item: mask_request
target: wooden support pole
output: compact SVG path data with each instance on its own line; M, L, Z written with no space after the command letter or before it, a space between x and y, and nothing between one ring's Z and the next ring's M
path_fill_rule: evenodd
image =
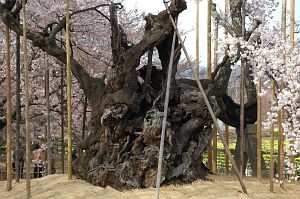
M229 173L229 159L227 154L225 152L225 172L227 176ZM225 130L224 132L225 136L226 142L229 146L229 128L227 124L225 124ZM228 0L225 0L225 20L227 23L228 13ZM224 33L225 35L226 40L228 36L228 31L227 32L226 28ZM226 56L228 53L226 48L225 52Z
M262 176L262 164L261 166L262 158L261 153L262 149L261 148L262 130L262 121L261 116L262 118L261 111L261 99L260 95L261 91L261 78L259 78L257 86L257 179L260 180L261 180Z
M247 190L239 171L237 166L230 151L225 139L224 134L219 125L216 117L209 102L204 90L198 76L196 74L186 48L178 30L175 22L166 3L164 3L166 8L169 15L169 18L172 24L177 35L179 41L182 46L184 53L189 65L189 67L192 71L197 84L206 105L219 134L220 139L221 139L224 146L225 150L229 157L232 164L232 166L238 178L240 184L244 193L248 194Z
M207 79L211 79L211 44L211 8L212 4L211 0L207 0L208 5L207 6ZM208 147L208 167L212 172L212 150L213 152L212 145L212 141L210 141Z
M212 143L212 171L213 173L217 173L217 131L215 126L213 126L213 133L214 135ZM218 62L218 21L215 21L214 26L214 61L213 63L214 67L213 71L214 70L217 68Z
M64 119L65 114L64 111L64 68L62 64L61 66L61 73L60 90L60 94L61 118L61 155L61 162L62 174L64 174L64 170L65 164L64 160L65 158L65 150L64 133L64 128L65 124ZM63 48L63 34L61 30L61 48Z
M31 156L30 143L31 145L29 122L29 74L28 59L27 40L26 19L26 10L25 8L26 0L22 0L22 10L23 32L24 48L23 55L24 53L24 58L23 62L24 68L25 88L25 124L26 144L26 194L27 198L31 198L30 183L30 170Z
M65 150L64 133L64 69L65 68L61 67L61 77L60 88L61 94L60 98L61 106L61 162L62 174L64 174L64 160Z
M270 146L270 191L273 192L274 192L274 125L273 120L271 124L270 141L271 139ZM272 100L275 100L275 82L276 81L272 80Z
M246 163L244 163L244 90L245 76L245 72L244 72L246 64L246 60L241 55L241 71L240 90L240 168L241 176L243 179L244 171L244 164L248 164ZM245 0L243 0L242 3L242 37L244 41L245 39ZM242 53L244 53L244 50L242 50Z
M290 0L290 42L292 49L294 46L294 40L295 24L295 0Z
M291 48L294 48L294 35L295 19L295 0L290 0L290 42ZM291 154L290 160L294 168L295 166L296 168L295 161L295 157L292 155ZM296 172L294 173L292 173L292 181L293 183L296 176ZM294 169L293 170L294 172Z
M225 153L225 174L228 175L229 173L229 158L227 153ZM225 124L225 128L224 135L227 145L229 146L229 130L228 125Z
M23 149L21 152L20 147L20 133L21 113L21 78L20 73L21 75L20 66L21 65L20 63L21 59L20 58L21 54L20 49L20 34L16 34L16 106L16 128L15 126L16 143L15 141L16 147L15 153L16 155L15 168L17 168L16 171L16 182L19 182L20 177L21 173L23 170L24 169L20 170L20 151L22 154L23 157ZM20 16L18 13L17 17L18 25L20 21ZM23 164L22 167L23 169Z
M283 176L284 164L284 140L282 122L283 124L283 109L281 109L280 111L279 109L278 128L278 145L279 161L278 159L279 165L278 163L279 169L279 175L280 187L283 188L284 188L284 180ZM286 39L286 14L287 0L283 0L282 3L282 9L281 28L281 41L285 43L282 45L285 45ZM278 89L282 90L283 88L282 82L280 82L279 85L280 88ZM285 60L285 56L283 51L282 53L282 57L284 61Z
M7 106L7 113L6 117L7 123L7 145L6 149L7 157L6 164L7 162L6 168L7 166L7 189L9 192L12 188L12 138L12 109L11 90L11 74L10 57L11 53L10 52L10 31L7 25L5 29L6 49L6 86Z
M51 173L51 144L50 127L50 109L49 90L50 86L49 85L49 70L47 61L46 57L46 53L44 53L44 64L46 68L45 79L45 96L46 100L47 118L47 123L46 127L47 137L47 174L50 175Z
M199 0L196 0L196 71L198 77L200 72L199 69Z
M67 101L68 121L68 179L71 180L72 178L72 122L71 103L71 75L70 56L70 12L69 14L70 1L68 0L66 2L66 47L67 67Z

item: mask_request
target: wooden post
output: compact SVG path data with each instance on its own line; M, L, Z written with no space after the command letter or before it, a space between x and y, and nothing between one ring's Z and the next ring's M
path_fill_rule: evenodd
M29 124L29 73L27 49L27 39L26 20L26 13L25 6L26 0L22 0L22 13L23 29L24 49L24 53L23 51L24 57L23 63L24 65L25 88L25 123L26 143L26 194L27 198L31 198L30 187L30 171L31 155L30 144L31 144Z
M207 79L211 79L211 0L206 0L208 1L207 14ZM212 145L212 141L210 141L208 147L208 166L211 171L212 171L212 150L213 152Z
M282 125L283 119L283 109L281 109L280 111L279 109L278 128L278 148L279 158L278 162L279 170L279 175L280 187L283 188L284 188L284 180L283 175L284 165L283 167L284 161L284 144L283 129ZM282 8L281 35L281 41L285 42L284 43L283 45L285 45L286 37L286 12L287 0L283 0L282 3ZM279 83L280 90L284 89L283 88L282 82ZM285 60L285 56L283 51L282 53L282 57L284 61Z
M64 162L65 150L64 133L64 100L64 68L62 64L61 69L61 74L60 91L61 97L60 95L61 109L61 162L62 174L64 174ZM62 31L61 32L61 48L63 48Z
M62 174L64 174L64 157L65 151L64 134L64 88L64 69L65 68L61 67L61 84L60 82L61 88L60 87L61 94L60 98L61 104L61 162Z
M12 109L11 90L11 76L10 72L11 68L10 63L10 54L11 56L10 49L10 31L7 25L5 30L6 46L6 85L7 105L7 114L6 118L7 122L7 145L6 149L7 155L7 161L6 159L7 165L7 189L9 192L12 188L12 139Z
M262 127L261 110L261 99L260 95L261 91L261 78L259 78L257 86L257 179L260 180L261 180L262 176L262 169L261 162L262 158L261 153L261 145Z
M270 148L270 191L273 192L274 192L274 124L272 120L271 126L270 139L271 139ZM275 100L275 82L276 81L272 80L272 100Z
M47 131L46 130L47 134L46 134L47 136L47 174L50 175L51 173L51 145L50 128L50 108L49 91L49 71L48 64L46 59L46 55L44 52L44 63L46 68L45 79L45 92L47 115L47 123L46 127Z
M200 70L199 72L199 0L196 0L196 72L199 77Z
M70 17L69 8L70 4L69 0L67 0L66 9L66 47L67 67L67 100L68 120L68 179L71 180L72 178L72 122L71 103L71 75L70 56Z
M225 172L227 176L229 173L229 159L227 154L225 152ZM229 146L229 128L227 124L225 124L225 128L224 135L227 143ZM227 23L228 11L228 0L225 0L225 20ZM225 38L229 37L228 36L228 32L225 28ZM225 52L226 56L228 54L227 50L226 48Z
M19 182L20 176L21 175L23 175L20 172L20 132L21 112L21 100L20 91L21 91L20 87L21 83L20 73L20 55L21 57L20 50L20 34L16 34L16 106L16 128L15 126L16 143L15 141L16 147L15 153L16 155L15 168L17 168L16 171L16 182ZM18 24L20 20L20 18L19 13L17 16Z
M295 0L290 0L290 42L291 48L294 48L294 34L295 18ZM295 162L294 156L292 155L291 154L290 160L293 165L293 167L296 167ZM292 176L292 181L293 183L296 176L296 173L293 173Z
M217 173L217 131L215 125L213 127L213 133L214 135L212 143L212 171L213 173ZM218 63L218 21L215 21L214 32L214 66L214 71L217 67Z
M240 142L240 169L241 175L243 178L244 172L244 149L244 84L245 74L244 70L246 62L245 58L242 57L241 60L241 72L240 91L240 139L241 137ZM244 41L245 39L245 0L243 0L242 3L242 35ZM244 50L242 50L242 53L244 53Z
M295 19L295 0L290 0L290 42L292 49L294 46L294 35Z

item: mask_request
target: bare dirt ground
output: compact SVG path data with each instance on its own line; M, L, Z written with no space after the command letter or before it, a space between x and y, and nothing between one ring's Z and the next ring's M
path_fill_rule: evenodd
M160 198L165 199L186 199L184 198L199 199L203 198L208 199L224 198L222 199L233 199L237 198L242 199L252 198L259 199L295 199L300 198L300 182L292 183L285 183L286 191L279 189L279 184L275 183L275 193L270 193L268 181L259 182L254 178L245 177L245 183L249 192L248 196L242 193L240 186L235 176L216 175L208 177L213 181L197 181L191 184L185 185L179 185L165 186L161 188L161 193ZM32 198L45 199L91 199L95 198L108 199L153 199L155 196L155 188L136 190L126 191L120 192L110 187L104 188L94 186L79 179L67 180L67 175L52 175L38 179L31 180L32 192ZM6 181L0 181L0 198L15 199L22 199L26 198L25 183L23 179L19 184L13 182L13 190L9 192L6 189Z

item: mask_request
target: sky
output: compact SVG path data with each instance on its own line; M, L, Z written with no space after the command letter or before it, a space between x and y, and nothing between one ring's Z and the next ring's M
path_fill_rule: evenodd
M195 29L196 25L196 0L186 0L188 9L179 15L179 29L184 31L188 31L186 38L185 44L189 54L191 56L194 58L196 57L195 53L196 45L196 33ZM200 65L206 66L207 61L206 60L207 52L206 48L207 38L206 34L207 30L207 0L201 0L199 3L199 21L200 27L199 33ZM126 9L135 8L135 7L141 12L156 14L164 9L165 9L163 2L163 0L125 0L123 3ZM296 17L294 18L300 22L300 12L296 12L300 10L300 1L296 0L295 3ZM217 10L224 9L224 0L214 0L215 3L217 3ZM281 4L275 14L276 19L280 20L281 14ZM289 2L287 7L289 9Z

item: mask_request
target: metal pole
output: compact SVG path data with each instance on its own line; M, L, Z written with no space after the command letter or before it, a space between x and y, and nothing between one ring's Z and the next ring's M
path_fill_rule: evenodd
M168 69L167 84L166 89L166 93L164 105L164 109L162 127L161 138L160 143L159 158L157 171L156 190L156 199L159 199L160 189L161 175L161 171L163 156L164 144L166 127L167 123L167 117L169 98L170 88L171 80L171 76L173 64L174 55L175 47L176 36L176 32L174 31L173 37L172 44L170 59Z
M247 190L241 176L239 172L236 164L233 158L225 139L224 134L219 125L217 122L217 119L208 100L208 99L202 86L198 76L196 74L189 56L184 44L184 43L177 28L176 24L168 8L167 2L166 4L164 1L165 7L169 15L169 18L175 30L180 43L181 44L185 55L188 62L189 66L193 73L195 79L199 88L205 103L211 116L214 123L219 133L220 139L222 140L225 150L229 157L231 161L233 167L237 176L244 193L247 194L248 194Z
M240 170L241 176L243 179L244 171L244 90L245 74L244 69L245 71L246 60L241 55L241 71L240 90ZM244 42L245 40L245 0L243 0L242 3L242 36ZM242 50L242 53L244 53L244 50Z
M213 173L217 173L217 131L214 125L213 126L213 133L214 135L212 143L212 171ZM214 71L217 67L218 63L218 21L215 21L214 34Z
M207 4L208 4L207 7L207 79L211 79L211 43L211 4L212 4L211 0L206 0L208 1ZM208 166L211 171L212 171L212 158L213 160L212 156L213 146L212 141L209 141L208 150Z
M25 6L26 0L22 0L22 13L23 29L24 49L24 53L23 51L24 57L24 61L23 59L24 64L24 68L25 86L25 122L26 142L26 194L27 198L31 198L30 187L30 164L31 160L30 143L30 137L29 118L29 71L28 62L27 39L26 20L26 13Z
M7 105L7 114L6 118L7 122L7 146L6 150L7 154L7 161L6 159L7 165L7 189L9 192L12 188L12 109L11 90L11 76L10 69L11 71L10 60L10 54L11 56L10 49L10 31L7 25L5 29L6 47L6 85Z
M198 77L199 75L199 71L200 73L199 68L199 0L196 0L196 10L197 8L196 13L196 71Z
M225 172L228 176L229 172L229 159L227 154L225 152ZM227 124L225 124L225 133L224 131L225 135L226 142L229 146L229 128ZM228 11L228 0L225 0L225 20L227 23ZM225 37L227 40L228 34L228 32L225 28ZM227 50L226 48L225 52L226 56L228 54Z
M66 47L67 67L67 100L68 120L68 179L71 180L72 178L72 122L71 103L71 77L70 58L70 15L69 10L70 4L69 0L67 0L66 9Z

